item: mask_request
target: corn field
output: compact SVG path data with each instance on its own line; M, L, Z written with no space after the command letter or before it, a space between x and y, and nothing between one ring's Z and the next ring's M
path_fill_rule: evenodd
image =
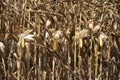
M120 0L0 0L0 80L120 80Z

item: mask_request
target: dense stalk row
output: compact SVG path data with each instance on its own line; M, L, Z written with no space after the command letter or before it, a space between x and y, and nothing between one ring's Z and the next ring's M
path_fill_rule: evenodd
M0 80L119 80L120 78L120 7L119 0L110 1L112 0L91 0L93 1L87 0L9 0L3 1L5 0L0 0Z

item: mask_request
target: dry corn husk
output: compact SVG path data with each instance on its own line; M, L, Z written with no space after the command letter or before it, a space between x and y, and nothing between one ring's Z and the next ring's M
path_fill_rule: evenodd
M82 38L79 38L79 48L82 48L83 45Z
M0 49L4 54L5 50L5 46L1 41L0 43Z
M100 25L99 24L95 26L93 30L93 32L97 32L100 28Z
M46 28L47 27L51 25L51 21L49 20L47 20L46 24Z
M103 40L104 42L107 38L107 37L104 33L100 33L99 40L100 47L104 46L103 45Z
M93 30L93 21L91 19L88 25L91 30Z
M29 34L34 30L26 30L24 33L19 35L19 38L18 45L22 47L23 49L25 46L25 41L34 41L34 38L32 38L36 35L32 34Z
M57 39L54 39L53 44L53 50L56 51L57 49Z

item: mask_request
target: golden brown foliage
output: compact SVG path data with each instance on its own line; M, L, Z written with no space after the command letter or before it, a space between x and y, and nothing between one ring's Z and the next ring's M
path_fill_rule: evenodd
M120 0L0 0L0 80L119 80L120 78Z

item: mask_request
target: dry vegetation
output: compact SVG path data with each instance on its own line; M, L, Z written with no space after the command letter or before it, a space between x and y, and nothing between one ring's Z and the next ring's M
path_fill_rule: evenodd
M120 80L120 4L119 0L63 0L7 0L0 0L0 80Z

